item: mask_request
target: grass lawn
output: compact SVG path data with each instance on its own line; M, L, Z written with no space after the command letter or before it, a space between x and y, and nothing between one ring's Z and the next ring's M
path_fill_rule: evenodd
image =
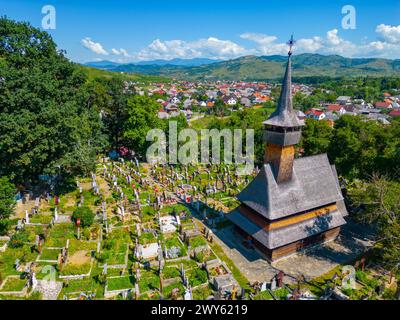
M123 277L108 278L107 281L107 287L109 291L127 289L129 289L134 287L134 282L135 280L133 276L121 276Z
M116 254L111 254L107 260L106 261L107 264L112 265L121 265L125 263L125 253L114 253Z
M273 292L275 296L278 300L286 300L287 295L290 293L288 289L286 288L280 288L278 289Z
M75 237L75 228L72 223L63 223L61 224L55 224L50 230L49 235L46 240L46 246L51 247L61 247L65 246L67 238L68 239L74 239Z
M180 250L179 257L185 256L187 254L187 250L186 245L182 244L181 240L180 242L177 235L172 237L168 238L164 241L164 245L169 249L173 247L177 247L181 249Z
M261 292L255 296L254 295L254 300L273 300L273 298L269 291L265 291Z
M178 297L182 297L185 291L183 284L181 283L183 282L176 282L164 287L162 291L165 299L170 299L172 296L172 292L175 288L179 289L177 296Z
M90 263L82 264L84 265L79 265L68 263L67 264L67 265L63 267L62 271L59 273L63 276L72 275L83 275L89 273L90 269Z
M152 232L142 232L140 237L139 238L139 243L143 245L151 243L157 242L157 239Z
M180 271L175 267L167 267L162 270L162 273L163 279L169 279L179 277L181 276Z
M166 261L165 267L171 267L173 266L179 268L180 271L181 265L182 263L185 269L186 270L196 268L198 267L197 263L194 260L190 259L182 259L184 260L174 261Z
M9 275L17 275L20 273L14 269L14 264L16 259L19 259L21 263L31 261L35 261L38 255L36 251L32 252L29 245L26 245L20 248L13 248L9 247L4 253L0 253L0 272L2 275L3 279Z
M95 251L97 248L97 242L85 241L83 241L75 239L71 239L69 245L69 255L73 254L78 251L84 250L87 251Z
M74 296L79 294L82 292L86 293L90 292L95 293L96 298L100 299L104 297L103 293L104 291L104 287L92 277L89 278L73 280L64 280L64 286L59 296L60 299L65 295L69 296L73 295Z
M189 282L192 287L196 287L203 284L207 283L208 280L207 273L205 270L198 268L190 270L186 273L189 280Z
M52 219L53 218L51 214L34 214L30 219L30 223L37 223L46 224L50 224L50 223Z
M61 271L60 274L65 276L66 275L81 275L89 273L91 268L91 256L90 251L86 251L82 250L68 256L67 263L67 264L63 266Z
M49 249L45 248L42 250L42 254L40 256L40 260L56 260L58 259L58 255L62 252L61 251L60 249Z
M122 240L112 239L103 243L103 249L100 253L96 255L97 259L100 263L106 263L110 265L123 264L125 263L125 258L126 254L127 246L126 240Z
M140 292L143 293L152 290L159 289L160 281L159 277L155 272L147 271L142 271L141 274L139 281L138 280L139 288Z
M190 246L192 249L197 247L206 245L207 243L207 242L203 236L199 235L192 238L190 238L189 242Z
M1 288L1 292L17 292L22 291L22 290L27 283L27 279L13 278L8 278L5 283L2 289Z
M213 290L212 290L210 285L205 285L207 286L200 286L192 290L192 296L194 300L204 300L209 296L213 294Z

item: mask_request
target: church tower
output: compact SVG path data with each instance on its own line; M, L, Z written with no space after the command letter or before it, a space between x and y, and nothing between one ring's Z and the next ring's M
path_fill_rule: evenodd
M301 140L301 129L305 122L298 119L292 104L291 75L291 63L292 47L294 43L293 38L289 42L290 49L280 97L276 110L264 124L265 155L263 167L251 183L237 195L240 205L226 216L235 226L236 233L241 236L270 261L275 261L292 254L309 246L335 239L339 233L341 227L347 223L344 219L347 214L336 171L335 166L330 164L327 155L323 154L307 157L295 158L295 146Z
M264 140L266 143L264 161L265 164L271 164L273 168L275 178L278 183L284 182L290 180L292 176L295 151L295 145L298 144L301 138L301 128L304 124L298 118L293 109L292 97L291 66L292 47L294 43L293 36L288 43L290 47L287 65L277 109L268 120L263 123L265 127L264 132Z

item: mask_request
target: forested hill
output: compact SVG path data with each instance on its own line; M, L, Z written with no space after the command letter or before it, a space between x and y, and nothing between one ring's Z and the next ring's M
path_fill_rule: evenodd
M137 82L142 82L146 83L151 82L169 82L170 79L162 76L130 73L120 73L103 70L92 67L79 65L83 72L87 75L88 79L92 80L97 78L104 79L118 78L122 80Z
M215 80L219 79L224 80L272 80L281 78L283 73L287 57L283 56L245 56L236 59L197 66L148 64L148 65L131 64L111 65L106 68L110 71L136 73L141 74L162 76L170 78L175 78L183 80ZM382 76L400 76L400 59L393 60L374 58L359 58L355 59L347 58L336 55L327 56L316 54L302 54L293 56L293 75L295 78L310 77L348 77L371 76L375 77Z

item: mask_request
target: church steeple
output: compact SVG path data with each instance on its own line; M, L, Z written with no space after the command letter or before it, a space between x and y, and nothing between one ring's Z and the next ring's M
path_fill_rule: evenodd
M293 110L292 93L292 64L291 60L292 52L292 48L295 42L292 36L290 41L288 43L290 48L288 54L288 60L287 64L284 78L282 84L282 88L278 104L276 111L272 114L268 120L264 122L265 125L269 125L283 127L299 127L303 125L298 118L296 114Z
M282 88L278 104L276 111L272 114L268 120L263 123L265 126L264 139L266 143L265 156L265 164L271 164L274 171L275 177L278 183L290 180L292 176L294 156L294 145L300 142L301 134L301 127L305 124L298 119L296 112L293 109L291 71L292 67L291 63L292 49L294 42L293 35L288 43L289 47L288 58L285 75L282 84Z

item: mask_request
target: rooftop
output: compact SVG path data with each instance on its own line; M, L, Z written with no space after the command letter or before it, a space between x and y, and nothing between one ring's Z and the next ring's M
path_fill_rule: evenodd
M330 165L326 154L323 154L314 156L295 159L293 166L293 175L291 180L278 184L275 179L272 168L270 164L265 164L256 178L237 196L238 200L245 204L269 220L273 220L283 218L301 212L316 208L343 200L338 181L335 167Z

